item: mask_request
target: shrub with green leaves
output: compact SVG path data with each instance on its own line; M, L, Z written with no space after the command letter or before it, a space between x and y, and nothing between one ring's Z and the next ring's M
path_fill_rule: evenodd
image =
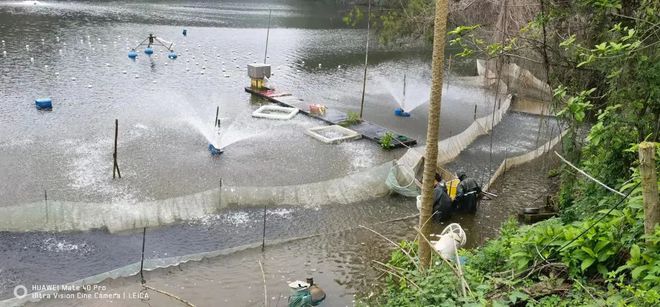
M382 149L389 150L394 148L395 146L394 141L394 137L393 133L388 131L379 139L379 143Z
M347 127L358 124L363 120L360 117L359 113L351 111L350 110L347 114L347 118L341 122L340 123L341 126Z

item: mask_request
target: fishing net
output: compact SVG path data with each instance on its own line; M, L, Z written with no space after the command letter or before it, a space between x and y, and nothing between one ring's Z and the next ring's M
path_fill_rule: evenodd
M386 184L390 190L404 196L409 197L414 197L419 196L421 192L416 179L413 171L405 166L401 165L395 165L391 167L386 180Z

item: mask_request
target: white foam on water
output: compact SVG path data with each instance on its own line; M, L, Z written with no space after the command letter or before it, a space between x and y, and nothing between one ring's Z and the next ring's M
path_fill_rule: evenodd
M347 157L350 157L351 166L353 170L363 169L372 166L374 162L374 157L373 150L370 146L372 145L364 142L344 142L337 145L345 153Z
M217 148L224 148L232 144L251 138L259 137L268 134L273 134L281 128L292 124L292 121L285 121L262 119L256 119L251 116L252 112L251 109L234 117L230 124L228 125L222 120L219 133L219 137L217 143Z
M291 217L292 213L294 210L293 209L285 208L279 208L275 209L267 210L267 215L270 216L276 216L285 219L287 219Z
M68 158L67 177L69 178L68 187L76 190L87 191L92 189L96 192L107 197L113 201L132 203L136 202L138 198L131 190L128 186L114 184L108 175L112 173L112 166L108 157L110 156L114 140L110 137L106 137L93 142L78 140L64 140L57 145ZM145 130L140 130L132 129L123 135L122 142L130 142L141 137ZM121 172L126 176L130 176L131 170L126 170Z
M85 254L91 252L92 250L91 246L84 242L78 243L73 243L63 239L59 240L54 237L50 237L42 241L41 248L42 250L51 252L60 253L64 252L75 253L80 253Z
M404 86L403 75L389 76L390 77L380 76L374 77L375 81L382 85L395 100L400 107L407 112L409 112L426 103L429 99L430 91L429 92L430 86L429 80L420 79L409 74L406 76L405 97L403 93Z
M235 212L222 215L222 220L225 222L235 226L247 224L249 221L249 215L247 212L239 211L240 212Z
M148 130L149 128L149 127L143 124L139 123L138 123L134 125L136 126L134 127L141 129Z

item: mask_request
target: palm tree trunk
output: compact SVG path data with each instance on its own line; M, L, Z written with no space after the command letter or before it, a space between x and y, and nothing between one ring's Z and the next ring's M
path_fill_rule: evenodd
M429 221L433 212L433 193L435 173L437 168L438 142L443 78L444 53L448 7L448 0L436 0L436 7L434 27L434 37L432 63L432 80L427 133L422 190L422 203L419 221L420 233L427 238L430 236L431 226ZM418 252L420 260L420 269L424 270L429 267L431 258L431 248L425 239L420 239Z

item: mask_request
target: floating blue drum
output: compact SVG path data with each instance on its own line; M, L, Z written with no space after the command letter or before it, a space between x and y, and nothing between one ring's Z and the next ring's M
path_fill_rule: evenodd
M394 111L394 115L401 117L409 117L411 116L410 113L406 112L401 108L396 108Z
M132 59L135 59L138 55L138 53L134 50L130 50L128 53L128 57Z
M212 156L217 156L223 153L223 151L215 147L214 145L210 144L209 143L208 149Z
M151 47L148 47L144 49L144 53L148 55L152 55L154 51L153 50Z
M35 104L37 109L40 110L52 110L52 100L49 98L40 98L35 100Z
M178 56L174 51L170 51L168 55L168 58L172 59L176 59Z

